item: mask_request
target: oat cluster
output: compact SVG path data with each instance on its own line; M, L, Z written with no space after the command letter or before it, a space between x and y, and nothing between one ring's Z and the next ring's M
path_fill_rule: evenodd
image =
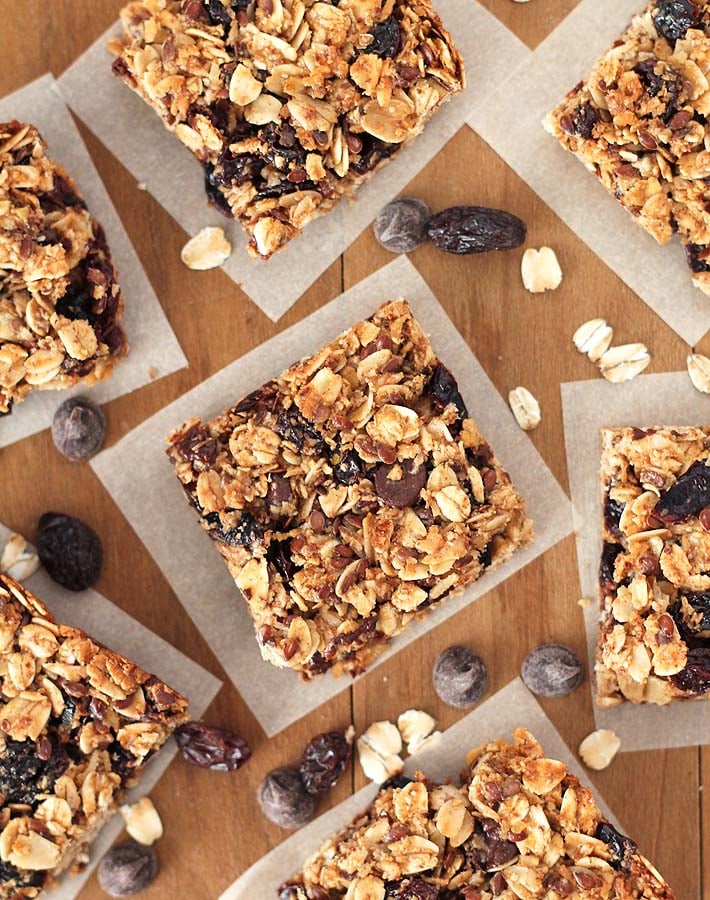
M111 46L117 56L113 70L157 111L165 123L204 165L208 196L220 210L238 219L249 235L251 255L267 258L285 246L308 222L330 210L391 156L419 134L434 110L465 85L462 60L428 0L317 0L259 0L255 3L190 0L141 0L127 4L121 15L126 35Z
M419 773L414 781L383 788L369 809L317 850L294 879L280 888L279 900L336 900L384 900L391 897L406 900L434 900L445 897L454 900L519 900L599 897L608 900L673 900L673 893L653 866L637 850L636 844L604 820L590 791L568 772L564 763L544 757L542 749L530 733L519 728L511 745L499 740L469 752L462 786L433 784Z
M548 118L546 125L567 150L573 152L610 192L660 244L667 244L677 231L684 246L695 285L710 295L710 213L707 207L707 180L710 176L710 135L706 119L710 109L710 4L683 1L672 3L652 1L596 64L588 78L574 88Z
M290 666L309 678L330 668L354 674L362 671L389 640L429 607L462 590L531 540L532 530L522 500L465 407L453 376L438 360L405 300L387 303L374 314L206 424L194 418L170 436L168 452L185 491L247 601L264 657L277 666Z
M154 676L91 639L83 631L56 623L41 601L9 576L0 574L0 898L34 898L67 868L77 869L88 860L88 850L102 824L114 813L125 789L138 781L144 764L159 751L176 726L186 719L187 701Z
M123 301L103 230L92 217L70 176L47 155L47 149L35 127L15 121L0 125L0 417L33 390L66 388L80 382L88 386L107 377L128 348L119 324L123 309Z

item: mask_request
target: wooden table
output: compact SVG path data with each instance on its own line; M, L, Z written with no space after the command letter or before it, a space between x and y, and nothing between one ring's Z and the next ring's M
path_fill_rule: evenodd
M242 871L286 836L254 809L256 785L270 768L296 761L305 742L318 731L354 725L359 734L374 719L393 718L412 704L430 711L442 728L454 723L459 714L440 703L431 686L431 666L439 652L453 642L469 642L489 663L494 691L516 676L525 654L544 640L562 641L585 654L574 539L570 538L308 717L269 742L235 690L227 682L206 718L244 733L255 752L247 768L231 776L204 772L176 760L153 793L167 830L158 848L163 871L145 898L213 899ZM589 363L570 346L574 328L591 317L605 316L615 325L617 342L642 340L653 350L652 371L683 370L688 347L625 286L469 128L465 127L407 189L438 209L465 202L508 208L529 224L529 245L549 244L557 249L566 279L553 295L531 296L521 286L517 253L451 259L426 246L411 257L501 392L524 383L542 401L543 421L531 437L560 482L567 488L559 383L596 376ZM111 443L189 388L374 271L390 259L367 230L277 325L272 323L222 272L187 272L178 257L186 235L83 126L82 133L190 363L188 368L106 406ZM47 431L0 452L0 520L33 539L39 515L50 508L79 515L99 531L105 546L105 567L98 587L107 597L226 681L223 671L158 569L88 466L69 465L56 451ZM681 900L710 897L710 858L702 859L701 836L710 829L710 798L700 792L702 770L710 771L710 749L686 749L620 755L607 771L594 776L597 785L647 855L659 866ZM57 76L116 18L121 0L0 0L0 46L4 63L0 73L0 96L50 70ZM576 5L576 0L535 0L524 6L507 0L481 1L532 48ZM590 694L585 688L566 698L543 703L548 714L573 749L593 726ZM336 804L363 781L359 766L322 804ZM93 878L82 894L86 899L104 896ZM699 349L710 353L710 338Z

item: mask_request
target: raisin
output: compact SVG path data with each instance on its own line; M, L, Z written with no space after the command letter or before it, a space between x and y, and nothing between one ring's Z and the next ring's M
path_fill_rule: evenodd
M249 512L242 511L238 524L224 531L218 524L216 528L211 528L211 536L218 540L231 546L244 546L253 549L263 542L263 532L260 526Z
M438 409L442 411L451 403L455 406L458 416L462 419L469 415L464 401L459 391L457 381L449 370L443 364L438 363L426 388Z
M305 788L308 793L313 795L325 792L333 788L352 760L352 750L344 735L338 732L329 732L318 735L306 745L300 765L300 774Z
M305 888L302 882L295 882L291 881L281 884L277 890L278 894L278 900L307 900L307 896Z
M604 542L599 572L599 581L601 586L608 589L613 588L615 581L614 574L616 558L623 549L621 545L608 542Z
M15 888L26 887L42 887L48 878L48 873L44 871L34 871L23 870L22 872L10 864L0 860L0 884L10 891L9 897L18 897L21 895L15 893L10 886ZM31 896L37 892L33 892L28 896Z
M353 158L350 164L350 168L356 175L362 175L371 171L383 160L395 153L399 146L398 144L389 144L366 133L364 133L357 138L361 141L362 145L357 155L357 158Z
M191 463L197 472L214 466L218 450L218 444L216 438L208 437L195 425L185 433L175 444L175 448L184 460Z
M681 82L679 76L672 67L654 57L638 63L634 68L650 98L658 98L665 105L666 109L663 119L668 123L675 115L678 108L678 100L681 89Z
M685 250L687 261L690 268L694 273L700 273L710 271L710 247L694 244L686 244Z
M101 449L106 435L106 422L104 414L100 408L84 398L70 398L59 406L54 416L51 429L54 443L59 452L72 462L81 462L89 459Z
M696 625L696 631L701 632L710 631L710 591L705 592L693 592L684 594L684 598L694 611L699 616L699 620Z
M272 564L281 575L286 585L289 585L298 569L292 558L291 554L289 541L284 541L272 540L267 551L267 561Z
M441 893L437 886L418 877L399 883L390 883L386 885L386 890L385 897L394 900L439 900Z
M214 206L218 211L228 218L233 218L233 214L230 206L226 198L220 189L220 184L219 177L215 172L215 168L213 164L209 163L204 163L205 177L205 189L210 205Z
M402 775L396 775L386 781L380 786L380 790L384 791L392 789L400 789L412 783L412 779Z
M280 415L274 429L282 439L291 442L300 452L305 448L308 439L314 442L313 451L319 453L326 444L320 434L300 413L298 409L294 408Z
M39 521L38 540L37 547L38 555L48 574L55 582L72 591L83 591L94 585L98 579L101 569L103 553L100 539L91 528L79 519L59 513L48 512L42 515Z
M227 9L220 0L207 0L206 5L211 24L216 25L221 25L225 28L229 28L232 20Z
M657 33L671 42L685 38L687 31L698 22L698 10L694 3L689 0L663 0L657 3L654 22Z
M53 189L40 195L39 199L42 210L46 213L58 211L65 211L67 208L77 206L84 209L86 205L82 199L74 190L66 178L55 173L53 179Z
M401 42L401 37L399 23L393 15L384 21L377 24L370 33L373 39L371 43L367 46L365 52L377 55L382 58L392 58L396 56L399 50Z
M710 502L710 467L706 466L704 461L698 461L690 467L660 499L653 511L653 515L668 524L682 521L699 514Z
M610 861L612 866L616 869L629 869L632 861L632 857L638 852L638 845L630 838L622 834L609 823L605 822L601 822L598 826L595 834L596 838L603 841L609 846L612 856Z
M376 470L374 477L375 489L379 498L387 505L395 508L402 509L413 506L417 501L427 481L426 467L422 465L416 468L414 461L408 460L401 464L386 465L381 463ZM401 476L396 479L389 479L389 473L396 467Z
M69 759L60 745L51 744L50 756L46 760L39 757L34 743L30 741L16 741L6 737L4 750L0 758L0 793L4 798L5 803L33 804L38 793L51 793L55 782L69 766Z
M333 476L336 482L343 485L351 485L357 482L363 475L363 464L358 454L353 450L347 450L340 458L338 462L333 465Z
M86 294L74 294L68 293L58 300L55 307L56 313L71 320L82 320L87 321L90 325L94 323L96 318L93 311L93 306L94 302L93 298Z
M710 647L700 647L689 650L688 657L685 669L671 677L671 681L681 690L693 694L700 694L710 690Z
M519 218L505 211L472 206L458 206L446 209L433 217L429 225L429 237L438 248L454 254L465 254L512 249L520 246L525 239L527 228Z
M588 103L582 103L575 111L572 118L574 132L583 138L588 139L592 138L594 126L599 122L600 116L597 110Z
M604 517L606 529L612 534L618 537L621 535L620 528L619 528L621 516L626 504L613 500L607 495L604 507Z
M175 733L176 742L185 760L193 765L215 771L229 772L238 770L251 756L251 751L247 743L241 736L217 727L209 726L202 722L192 721L180 726Z

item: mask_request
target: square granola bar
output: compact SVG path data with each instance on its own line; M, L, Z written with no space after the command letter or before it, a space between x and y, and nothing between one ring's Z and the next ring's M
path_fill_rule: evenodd
M547 118L546 126L568 151L574 153L611 193L661 245L668 243L677 231L684 246L695 285L710 295L710 208L708 204L710 169L710 133L707 122L710 104L710 2L653 0L596 64L587 79L579 83Z
M458 593L531 540L533 530L521 498L469 414L451 373L439 362L405 300L386 303L376 313L209 422L189 421L169 437L169 454L184 489L248 603L263 656L277 666L294 668L308 679L329 669L354 674L363 671L390 638L402 631L417 616L449 594Z
M602 430L603 551L600 569L601 616L596 669L597 700L601 707L624 702L666 704L674 700L707 698L710 694L710 461L710 427L647 428L643 429L628 427Z
M25 398L33 390L62 389L81 383L88 386L109 377L115 364L128 352L125 336L118 323L123 311L123 301L103 229L91 215L76 186L65 170L50 158L42 138L33 126L14 121L0 125L0 416L10 413L14 404Z
M499 740L470 751L466 760L468 769L459 788L454 783L434 784L419 772L414 780L399 778L383 787L370 807L347 827L326 842L305 864L301 872L278 889L278 900L386 900L437 900L444 897L465 900L492 900L496 898L587 898L673 900L674 893L651 863L638 852L637 845L603 818L590 790L582 786L562 762L544 757L542 748L528 731L517 729L513 745Z
M211 0L140 0L128 4L121 13L125 34L110 45L117 56L113 70L159 113L165 124L203 162L208 198L220 211L237 219L248 234L251 256L267 258L285 246L310 221L332 209L402 147L412 141L443 102L464 88L463 61L428 0L260 0L254 3Z
M78 629L57 623L40 600L9 576L0 574L0 859L0 899L13 900L36 897L66 870L80 870L102 825L116 812L125 789L137 783L147 762L158 752L175 728L187 719L187 701L157 678L97 642Z

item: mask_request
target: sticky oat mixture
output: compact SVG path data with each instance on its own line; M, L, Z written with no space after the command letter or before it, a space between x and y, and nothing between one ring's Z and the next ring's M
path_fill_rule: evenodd
M465 86L462 60L428 0L266 0L229 2L218 0L144 0L127 4L121 14L125 35L111 45L117 56L113 70L157 111L165 123L204 165L207 195L218 209L238 219L250 237L250 254L266 258L286 245L309 221L329 211L403 146L414 139L440 104Z
M666 704L674 700L707 698L710 690L710 427L604 429L603 433L602 482L604 510L603 533L604 545L600 571L601 618L596 673L598 703L604 707L622 702Z
M246 598L264 658L278 666L289 666L308 679L329 669L355 674L363 670L389 640L429 607L477 580L488 569L499 565L532 538L532 528L522 500L465 407L454 378L436 356L405 300L387 303L371 316L206 424L194 418L170 436L168 452L188 498Z
M8 576L0 574L0 898L15 900L37 897L62 870L79 868L87 861L90 847L100 827L113 814L125 788L137 783L145 763L158 752L173 730L187 718L187 701L157 678L93 640L82 631L57 623L40 600Z
M654 0L634 19L627 30L600 59L586 80L578 84L549 116L546 125L566 149L574 153L601 181L605 187L660 244L666 244L676 232L683 243L695 285L710 295L710 213L708 180L710 176L710 133L706 119L710 110L710 3L685 0Z
M469 752L462 786L433 784L419 773L414 781L399 778L381 790L371 807L318 850L293 879L280 887L277 900L464 900L531 900L538 897L547 900L636 900L673 900L673 892L649 861L639 854L636 844L604 819L590 791L568 772L564 763L544 757L542 748L528 731L518 729L512 745L499 740Z
M126 340L119 323L123 310L123 301L104 232L88 210L76 186L65 170L48 156L46 144L33 126L14 121L0 124L0 417L7 414L33 390L68 388L80 382L88 386L109 376L114 366L127 352Z

